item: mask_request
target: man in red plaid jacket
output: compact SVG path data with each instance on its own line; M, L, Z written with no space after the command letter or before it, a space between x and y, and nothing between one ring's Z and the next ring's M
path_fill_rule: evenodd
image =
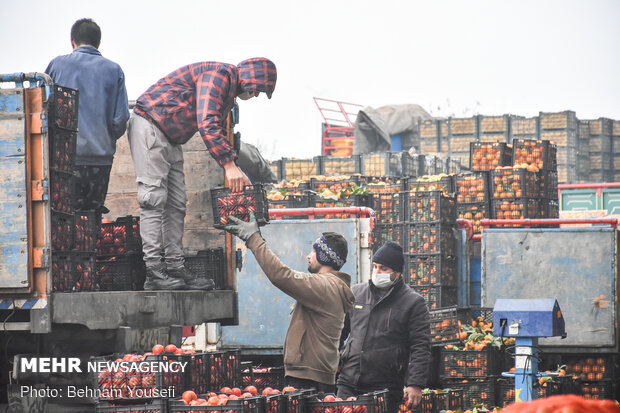
M251 58L243 61L237 65L215 62L201 62L181 67L158 81L139 97L128 125L128 135L138 188L138 201L140 208L140 229L147 272L144 289L211 289L214 285L212 280L199 279L185 267L182 246L186 208L186 191L184 178L182 144L186 143L195 133L199 132L212 157L224 170L228 186L236 193L251 182L236 164L237 155L232 146L227 140L225 122L237 96L244 101L265 92L270 99L275 88L277 73L274 63L265 58ZM166 262L160 262L162 251Z

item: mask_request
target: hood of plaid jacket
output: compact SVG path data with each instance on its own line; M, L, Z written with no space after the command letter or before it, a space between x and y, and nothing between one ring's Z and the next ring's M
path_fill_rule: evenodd
M277 77L277 69L273 62L265 58L259 57L245 60L239 63L237 67L239 74L239 88L241 92L262 92L266 94L268 98L271 98L272 94L275 89Z

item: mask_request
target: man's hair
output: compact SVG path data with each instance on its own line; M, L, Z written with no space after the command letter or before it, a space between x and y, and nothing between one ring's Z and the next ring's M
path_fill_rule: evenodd
M72 27L71 32L71 38L75 43L77 45L89 45L98 48L100 44L101 36L101 31L99 26L90 18L84 18L76 21Z
M345 262L348 254L348 244L345 238L341 235L337 233L333 232L325 232L321 234L327 243Z

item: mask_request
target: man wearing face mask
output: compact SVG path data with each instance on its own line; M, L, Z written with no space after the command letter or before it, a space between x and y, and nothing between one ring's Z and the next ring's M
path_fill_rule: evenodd
M313 388L322 393L333 393L335 388L335 378L339 360L338 348L340 335L343 327L346 312L352 308L354 296L349 287L351 279L350 275L338 270L345 264L348 251L347 242L342 235L332 232L325 232L313 244L310 252L307 257L308 265L308 273L293 270L282 263L269 248L260 233L256 220L252 216L249 222L240 221L234 217L228 217L232 223L224 228L245 242L248 249L252 251L260 267L273 285L297 301L294 308L284 344L285 385L301 389Z
M337 382L338 390L338 397L344 398L384 389L389 391L387 399L389 413L396 413L403 399L403 387L406 386L407 404L413 408L421 402L421 390L426 384L430 360L430 328L428 308L423 297L408 286L402 279L404 260L402 246L389 240L374 254L372 278L368 283L353 285L352 290L355 296L354 306L347 314L341 338L341 342L347 339L341 358L341 371Z

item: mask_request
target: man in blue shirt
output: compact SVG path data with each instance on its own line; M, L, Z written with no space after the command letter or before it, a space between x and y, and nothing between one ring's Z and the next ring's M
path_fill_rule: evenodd
M124 73L119 65L103 57L98 49L101 38L101 30L93 20L84 18L75 22L71 30L72 53L54 58L45 71L56 84L78 90L79 96L77 151L75 172L77 176L75 210L96 210L100 213L108 212L104 205L108 187L111 167L116 149L116 142L125 132L129 116L128 101Z

